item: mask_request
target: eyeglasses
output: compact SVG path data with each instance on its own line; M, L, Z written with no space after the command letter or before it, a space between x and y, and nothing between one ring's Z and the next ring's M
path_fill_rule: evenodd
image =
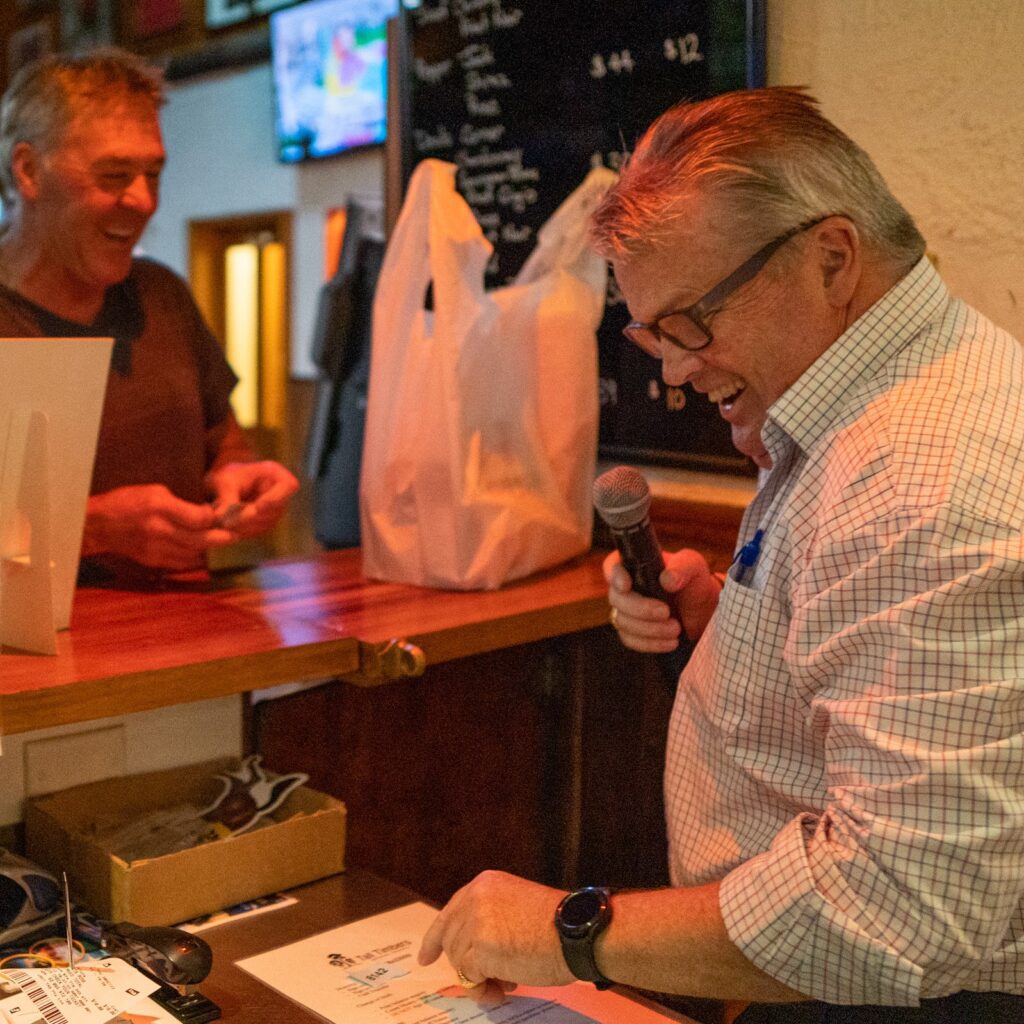
M834 214L828 214L802 223L771 240L698 300L686 308L669 312L648 323L633 321L623 328L624 335L647 353L659 359L663 357L663 343L667 342L687 351L698 351L710 345L714 337L704 318L717 309L726 298L756 276L778 249L792 238L824 221Z

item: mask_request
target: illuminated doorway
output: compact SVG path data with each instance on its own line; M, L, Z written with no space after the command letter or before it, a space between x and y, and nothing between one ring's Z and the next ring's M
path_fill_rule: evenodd
M233 411L255 451L263 458L273 459L295 468L288 435L289 299L289 271L291 244L291 213L273 212L191 222L189 226L190 283L198 303L213 332L223 344L229 362L240 380L231 397ZM231 562L285 553L293 526L287 519L268 538L246 543L242 549L228 553Z

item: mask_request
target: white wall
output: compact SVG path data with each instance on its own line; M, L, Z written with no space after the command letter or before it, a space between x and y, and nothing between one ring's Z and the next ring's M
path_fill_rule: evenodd
M237 71L218 73L172 86L161 120L169 159L161 187L161 204L142 241L144 251L188 276L188 221L280 210L293 212L292 319L292 369L296 376L312 376L313 369L308 357L319 287L322 282L324 214L329 208L343 206L349 194L383 194L383 150L377 147L300 165L283 165L276 160L274 145L272 83L268 63Z
M241 697L230 696L187 704L177 705L84 723L4 737L0 771L0 826L21 821L23 799L110 777L149 772L226 757L241 757L243 745Z
M916 219L950 288L1024 341L1024 118L1024 2L1012 0L768 0L768 72L770 84L807 85L822 103L823 112L868 151L896 195Z

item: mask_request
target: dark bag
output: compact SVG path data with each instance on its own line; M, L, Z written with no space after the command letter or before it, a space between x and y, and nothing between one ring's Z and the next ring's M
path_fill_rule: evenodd
M359 489L369 372L373 298L385 247L373 211L351 203L337 274L321 289L315 330L313 356L323 375L318 385L306 456L307 474L314 480L313 517L316 538L326 549L360 545Z

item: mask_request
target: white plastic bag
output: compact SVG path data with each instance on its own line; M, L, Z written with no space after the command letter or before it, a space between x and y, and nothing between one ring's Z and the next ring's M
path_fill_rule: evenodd
M360 493L363 569L368 576L441 588L488 589L571 558L590 547L592 519L591 493L597 445L598 405L596 330L604 310L607 266L587 245L587 219L615 174L595 169L540 230L537 247L513 285L485 292L484 271L492 250L466 202L455 190L455 166L428 159L417 166L385 257L374 300L371 367ZM433 283L433 312L423 309L429 283Z

